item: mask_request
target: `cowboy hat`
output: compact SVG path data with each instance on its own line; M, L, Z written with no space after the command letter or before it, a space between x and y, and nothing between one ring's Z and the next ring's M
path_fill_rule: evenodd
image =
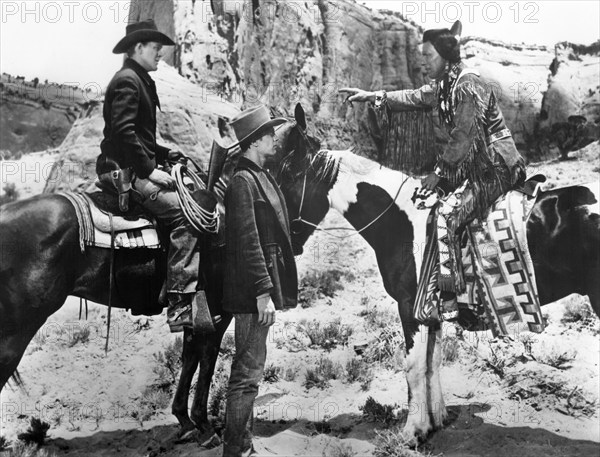
M139 42L156 42L170 46L175 44L169 37L158 30L153 19L129 24L126 27L126 36L121 39L114 48L112 52L115 54L120 54L125 52L133 45Z
M265 106L261 104L243 111L233 118L229 123L232 127L238 141L227 148L230 149L238 145L251 137L256 136L263 132L267 133L268 129L287 122L286 118L271 118L268 110Z

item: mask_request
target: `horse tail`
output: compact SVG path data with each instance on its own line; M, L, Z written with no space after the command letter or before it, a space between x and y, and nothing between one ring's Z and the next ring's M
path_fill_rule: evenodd
M22 378L18 370L16 368L15 370L11 376L10 381L14 383L18 388L22 388L24 387L24 383Z

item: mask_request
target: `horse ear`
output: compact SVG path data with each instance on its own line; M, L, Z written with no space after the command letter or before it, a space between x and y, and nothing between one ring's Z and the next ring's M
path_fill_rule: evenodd
M304 110L301 104L297 103L295 110L294 116L297 123L303 130L306 130L307 126L305 114Z

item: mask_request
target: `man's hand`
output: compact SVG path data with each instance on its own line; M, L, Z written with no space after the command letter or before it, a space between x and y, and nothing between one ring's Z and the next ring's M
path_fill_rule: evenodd
M436 188L440 180L440 177L434 173L430 173L430 174L421 180L422 188L427 190L434 191Z
M366 91L356 88L341 88L338 93L345 93L349 94L345 101L354 102L375 102L375 93L373 92Z
M172 163L176 163L185 159L185 157L183 153L179 151L174 151L172 150L168 152L167 157L168 162Z
M276 311L275 306L270 296L271 295L264 295L257 298L258 318L258 323L264 326L271 326L275 321L275 315Z
M175 189L175 180L171 176L171 175L163 171L158 169L154 169L148 177L149 180L159 186L166 189Z

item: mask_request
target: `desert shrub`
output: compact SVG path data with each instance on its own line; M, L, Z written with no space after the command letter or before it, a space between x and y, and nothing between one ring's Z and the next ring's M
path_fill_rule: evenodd
M520 334L519 340L523 345L526 356L533 357L532 352L533 345L535 341L535 338L532 333L525 333L521 335Z
M346 443L338 443L329 451L325 450L322 455L325 457L355 457L359 454L353 450L351 445Z
M220 356L233 356L235 353L235 339L234 334L230 332L226 332L223 337L220 348Z
M166 346L164 351L154 354L155 365L153 371L157 378L155 385L156 386L164 390L171 390L177 383L182 364L183 339L177 336L174 341Z
M0 196L0 205L14 201L18 199L19 193L16 187L15 183L7 183L3 188L4 194Z
M375 457L416 457L431 456L431 453L423 454L415 450L410 449L415 447L414 444L407 440L403 435L400 429L393 430L388 430L376 431L376 436L377 436L375 444L376 446L373 455Z
M282 367L273 365L275 364L271 364L265 368L263 374L263 381L269 383L273 383L278 382L283 371Z
M359 316L364 318L367 329L376 330L389 327L392 324L400 324L400 321L398 313L388 309L375 306L364 308L359 314ZM361 302L365 300L364 296Z
M33 443L39 446L43 445L47 437L47 433L50 427L51 426L47 423L38 418L32 417L30 419L30 424L28 428L25 432L18 434L17 438L27 444L31 444Z
M563 323L580 322L584 322L589 319L594 317L594 315L588 304L582 300L572 300L566 303L564 315L561 320Z
M393 412L397 405L383 405L375 400L373 397L369 396L364 405L358 407L367 422L380 422L389 426L398 420Z
M57 455L55 453L51 453L44 449L39 449L38 445L34 444L27 444L23 442L17 442L13 447L9 455L11 457L54 457Z
M396 370L400 369L402 364L401 357L405 344L400 325L390 325L388 328L384 328L376 338L369 343L363 354L363 358L367 363L372 364L377 363L386 368Z
M290 367L285 370L284 376L284 380L287 381L293 381L296 379L298 372L298 368L292 368Z
M144 390L138 404L138 408L132 412L132 417L138 420L141 424L159 413L170 405L171 399L171 395L169 391L155 386L147 386Z
M459 356L460 342L456 336L449 335L443 337L442 344L442 357L443 363L451 363L458 360Z
M67 344L69 348L73 347L79 343L84 344L89 341L90 333L90 328L87 326L82 328L75 330L71 335Z
M330 359L322 357L314 368L307 369L303 385L308 389L315 387L323 389L329 386L329 380L334 379L339 379L343 372L343 367L338 363L333 363Z
M588 330L595 335L600 334L600 323L597 317L591 308L589 302L578 297L577 299L573 299L568 302L565 307L565 312L561 320L564 324L571 324L580 331L584 329Z
M541 347L535 351L535 359L541 363L551 366L558 369L565 369L570 367L570 363L576 358L577 352L575 349L562 350L558 345L554 345L549 348L543 343L542 343Z
M208 406L209 414L216 418L219 421L224 422L226 405L226 399L229 377L229 371L221 360L219 363L216 369L211 382L210 395Z
M302 331L308 336L311 341L311 345L318 346L326 350L330 350L338 345L347 345L349 338L353 333L353 329L346 325L341 324L341 318L336 318L336 319L324 325L315 319L311 322L309 322L304 319L299 322L298 329Z
M362 390L368 390L369 387L372 380L372 371L367 363L361 358L356 357L346 362L346 380L351 383L354 382L360 382Z
M303 308L309 308L317 299L325 297L334 297L336 292L344 287L341 282L341 277L346 276L348 280L353 280L353 275L350 271L345 273L337 269L330 269L323 271L312 271L306 274L299 282L298 301Z

